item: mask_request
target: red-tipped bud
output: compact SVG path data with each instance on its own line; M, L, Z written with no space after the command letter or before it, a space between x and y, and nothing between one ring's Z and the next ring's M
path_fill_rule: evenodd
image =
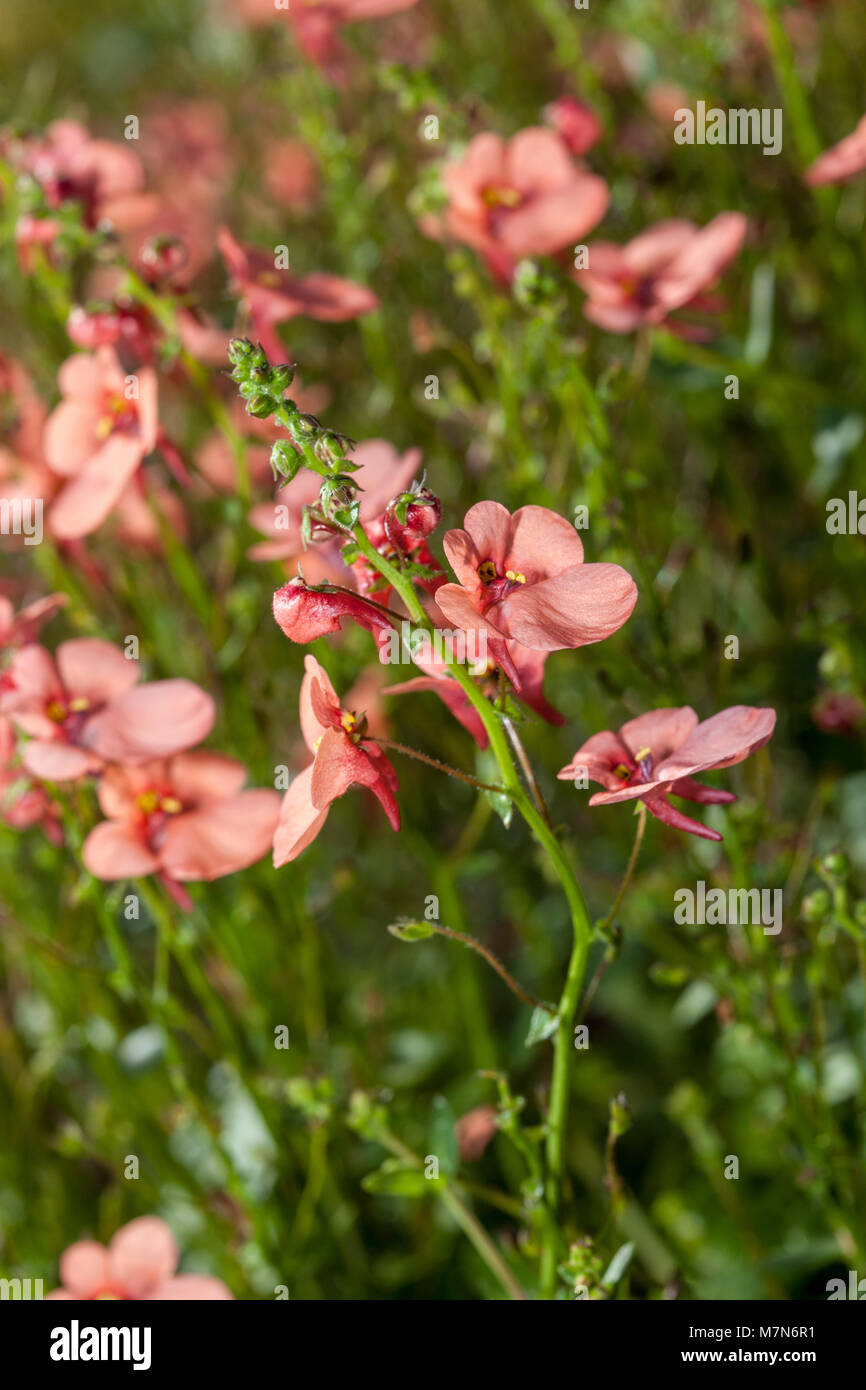
M549 105L544 112L546 117L573 155L581 156L593 146L601 136L603 129L601 121L589 107L569 96L564 96Z
M360 596L345 591L311 587L298 575L274 593L273 606L274 617L284 634L295 643L306 643L329 632L339 631L342 618L349 618L376 636L393 628L395 624L377 607Z

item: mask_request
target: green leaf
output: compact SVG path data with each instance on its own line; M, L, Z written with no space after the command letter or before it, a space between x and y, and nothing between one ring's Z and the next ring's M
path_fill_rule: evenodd
M399 940L411 943L426 939L434 934L434 927L431 923L424 921L403 921L387 925L387 930Z
M420 1198L429 1195L435 1188L437 1179L426 1179L421 1168L407 1167L399 1158L388 1158L379 1168L365 1177L361 1184L364 1190L372 1194L411 1198Z
M440 1172L449 1176L455 1175L459 1166L459 1147L455 1127L457 1118L448 1100L442 1095L434 1097L431 1110L431 1118L429 1138L429 1153L438 1159Z
M622 1245L613 1256L607 1269L601 1279L602 1286L609 1289L614 1288L623 1276L631 1261L634 1250L634 1242L629 1242Z
M556 1031L559 1022L558 1015L550 1013L544 1009L537 1007L533 1010L527 1035L525 1041L525 1046L529 1047L551 1037Z

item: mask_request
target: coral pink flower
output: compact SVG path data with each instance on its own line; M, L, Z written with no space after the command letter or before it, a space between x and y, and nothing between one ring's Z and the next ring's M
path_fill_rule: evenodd
M590 797L590 805L604 805L632 799L642 799L651 814L668 825L711 840L721 840L721 835L678 811L667 801L670 794L702 805L736 801L734 794L693 781L695 773L736 765L770 740L777 716L773 709L742 706L730 707L700 723L692 707L658 709L628 722L617 733L606 731L593 736L576 752L571 763L557 774L561 780L573 780L582 773L607 789Z
M144 174L138 155L127 144L92 137L85 127L76 121L61 119L49 125L42 136L14 143L9 153L16 166L32 176L44 191L50 207L57 208L69 200L82 204L86 222L91 228L104 221L121 230L137 225L152 213L157 200L144 192Z
M89 833L82 850L83 863L94 876L108 881L158 872L174 882L212 880L235 872L257 861L270 848L280 811L280 794L270 789L243 789L247 772L242 764L213 752L193 751L136 765L110 766L101 777L98 793L100 806L107 818Z
M717 306L701 300L701 292L714 284L739 252L747 229L746 219L737 212L721 213L702 229L683 219L670 219L659 222L622 247L600 241L589 246L589 267L573 271L574 278L589 297L583 309L588 319L611 332L628 333L643 325L664 324L671 313L688 305L697 309Z
M45 457L56 474L68 479L51 506L48 529L60 540L77 539L92 532L105 519L146 456L156 447L158 429L157 382L153 368L141 367L136 375L137 397L112 348L102 347L94 354L73 354L60 368L59 383L63 399L46 422Z
M486 634L487 649L519 690L520 680L516 665L506 648L505 638L541 652L581 646L603 640L621 627L634 609L638 591L629 573L614 563L584 564L581 538L568 520L541 506L529 505L512 514L498 502L484 501L473 506L465 517L465 530L450 530L444 537L445 550L459 583L442 585L434 598L443 615L460 629Z
M495 275L507 281L521 257L550 254L570 245L593 228L603 217L610 199L606 182L573 162L558 134L540 127L525 128L508 141L493 133L478 134L470 143L462 159L445 167L442 178L449 199L445 227L455 238L479 250Z
M551 103L545 110L545 116L573 155L580 156L587 152L599 139L603 130L602 123L590 107L570 96L564 96Z
M866 115L864 115L851 133L819 156L805 173L804 180L811 188L848 180L866 170Z
M420 449L412 448L401 454L385 439L371 439L358 444L350 457L359 470L352 474L353 483L359 488L360 520L365 525L380 517L390 501L406 489L420 469L422 456ZM259 560L279 560L293 558L302 549L301 526L305 507L313 505L318 498L322 482L318 475L305 470L279 491L274 501L257 505L250 511L249 522L269 539L251 548L250 557Z
M284 797L274 842L273 861L276 868L293 860L315 839L325 822L331 803L354 785L367 786L379 800L394 830L400 830L400 817L395 795L398 780L391 764L376 744L365 739L366 724L353 713L342 709L327 673L311 655L307 655L300 695L300 724L305 743L314 755L313 762L295 777Z
M179 1252L169 1225L158 1217L147 1216L134 1219L117 1232L107 1247L90 1240L80 1241L67 1248L60 1259L61 1287L45 1296L54 1300L90 1301L107 1299L136 1301L231 1300L233 1296L221 1279L202 1274L176 1274Z
M31 738L22 751L23 762L32 775L51 781L73 780L99 770L105 761L133 761L166 756L199 742L211 731L216 713L211 697L186 679L161 680L134 688L139 677L139 665L110 643L86 638L61 642L53 659L45 649L32 643L16 652L5 674L0 710Z
M225 226L217 234L217 245L231 276L234 290L241 298L250 317L253 332L273 362L285 359L285 350L274 330L276 324L301 316L329 322L347 321L378 308L379 300L371 291L347 279L321 272L302 277L293 276L288 271L275 268L273 258L256 249L240 245Z

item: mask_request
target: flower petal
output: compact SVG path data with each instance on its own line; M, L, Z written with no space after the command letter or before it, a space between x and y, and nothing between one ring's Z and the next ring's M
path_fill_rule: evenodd
M59 1269L63 1290L71 1298L82 1300L94 1299L98 1294L110 1287L110 1277L108 1253L102 1245L94 1241L84 1240L76 1243L66 1249L60 1258Z
M140 670L137 662L126 657L121 649L110 643L98 639L82 638L60 642L56 652L56 664L66 692L74 698L86 699L92 704L101 706L114 697L122 694L139 680Z
M100 823L88 835L82 847L82 860L89 873L104 881L114 881L145 876L156 871L160 863L133 829L122 822L108 820Z
M294 860L315 838L324 824L328 814L327 809L321 811L312 803L311 790L313 764L311 764L295 777L283 798L279 821L273 840L273 863L276 868Z
M109 1246L109 1260L114 1284L128 1297L135 1299L143 1298L174 1273L178 1262L178 1248L168 1224L158 1217L144 1216L133 1220L116 1232Z
M514 591L496 607L496 619L502 632L526 646L541 651L573 648L603 640L619 629L629 617L636 603L638 590L631 576L620 566L606 562L578 566L535 584L528 584Z
M737 764L766 743L771 737L776 721L776 713L773 709L742 706L733 706L700 723L683 746L654 770L656 778L673 781L710 768L721 768Z
M232 1300L233 1296L225 1284L218 1278L201 1274L179 1274L162 1282L154 1291L145 1295L145 1300L154 1301L199 1301Z
M173 879L179 881L209 881L241 870L262 857L271 846L280 816L280 798L277 792L267 789L250 789L205 806L200 810L180 814L169 821L160 853L161 868Z
M192 682L184 679L172 679L153 682L134 688L114 700L85 725L82 743L110 761L139 761L173 754L198 743L210 733L215 719L215 707L212 698Z

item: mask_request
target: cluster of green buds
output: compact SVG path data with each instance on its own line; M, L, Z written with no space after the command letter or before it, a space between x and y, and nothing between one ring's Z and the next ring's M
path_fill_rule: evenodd
M248 413L258 419L273 418L289 437L276 441L271 450L271 463L275 478L284 486L306 467L323 478L318 509L321 519L343 529L351 529L358 520L357 486L350 476L359 468L346 456L355 448L355 441L343 434L324 427L314 415L304 413L285 393L294 381L295 365L287 363L272 365L262 347L242 337L230 341L228 355L233 367L231 377L237 383ZM305 539L309 539L313 521L305 516Z
M866 899L857 899L852 904L850 890L851 864L847 854L837 850L825 855L814 863L813 867L825 886L814 890L804 897L802 904L802 916L807 923L821 927L824 932L832 932L834 928L840 927L861 944L866 941Z
M574 1299L604 1300L607 1295L601 1284L603 1269L603 1260L595 1250L590 1237L584 1237L571 1245L567 1259L559 1268L560 1277L569 1285Z

